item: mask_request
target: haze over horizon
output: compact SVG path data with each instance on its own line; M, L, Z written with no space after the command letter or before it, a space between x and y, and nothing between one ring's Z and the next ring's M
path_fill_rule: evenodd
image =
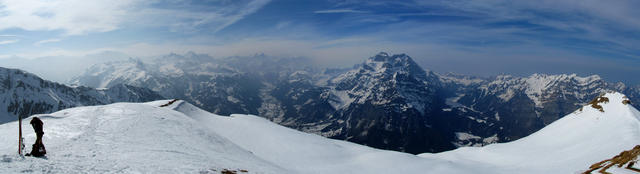
M479 76L506 74L525 76L535 73L557 74L562 73L576 73L582 76L598 74L608 81L620 81L639 85L640 63L640 29L640 13L633 7L640 7L640 1L587 1L571 0L555 1L547 0L532 2L498 0L408 1L368 1L352 0L300 1L290 0L190 1L186 0L168 1L107 1L103 0L89 1L64 0L58 1L25 0L21 1L0 1L0 56L0 66L33 65L33 59L58 61L33 68L59 70L60 74L49 74L55 81L62 81L60 77L80 71L72 67L90 66L86 63L125 59L129 57L152 57L175 53L183 54L190 51L206 54L216 58L232 56L249 56L262 53L276 57L305 57L313 59L322 66L337 67L348 67L382 51L394 54L405 53L413 58L424 68L443 73L450 72ZM77 61L92 59L95 61Z

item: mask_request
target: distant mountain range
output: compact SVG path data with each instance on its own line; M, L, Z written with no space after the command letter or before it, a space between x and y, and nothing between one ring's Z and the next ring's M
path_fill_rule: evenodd
M136 87L124 84L113 85L109 88L98 89L80 86L71 87L42 79L30 73L15 69L0 68L0 123L5 123L11 121L17 120L19 116L25 117L35 114L49 113L71 107L108 104L116 102L139 102L156 100L164 98L155 92L145 88Z
M634 105L640 102L640 87L633 87L620 83L608 83L598 76L580 77L574 74L549 75L535 74L528 77L517 77L505 75L489 78L483 78L451 74L440 74L420 68L407 54L391 55L380 53L351 68L341 69L317 69L309 60L298 58L275 58L262 55L251 57L233 57L222 59L214 59L206 55L189 53L184 55L172 54L147 62L134 59L95 65L79 76L73 79L71 83L101 88L108 88L124 84L148 88L165 97L183 99L210 112L225 115L240 113L260 115L278 124L327 137L346 140L378 148L414 153L446 151L462 146L479 146L491 143L512 141L526 136L577 109L605 91L614 90L626 94Z

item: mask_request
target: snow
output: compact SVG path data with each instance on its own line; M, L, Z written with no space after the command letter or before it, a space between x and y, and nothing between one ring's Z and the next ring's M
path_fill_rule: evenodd
M482 147L465 147L443 153L414 155L403 153L376 149L344 141L328 139L320 136L301 132L278 125L256 116L234 114L230 116L214 115L183 101L179 101L167 107L157 107L169 101L166 100L146 103L121 103L99 106L73 108L46 115L36 115L44 121L44 141L48 151L47 158L20 157L16 153L16 121L0 125L0 173L190 173L243 169L253 173L451 173L576 173L586 170L591 164L611 157L640 143L640 112L631 106L622 104L622 94L610 93L605 95L611 101L603 105L605 112L601 112L588 106L562 118L530 136L509 143L493 144ZM26 144L30 145L36 138L26 118L23 125ZM461 133L459 138L476 138L476 136ZM482 140L489 142L495 135ZM620 168L611 171L628 172Z
M457 140L467 140L476 139L480 139L481 137L473 135L468 133L462 132L457 132L455 133L457 138L459 139Z
M457 132L455 133L457 140L452 143L457 147L479 146L483 146L481 145L483 144L475 143L473 141L481 139L481 137L473 135L468 133L462 132Z
M16 122L0 125L1 139L0 151L4 162L0 162L0 173L16 173L25 172L50 173L196 173L213 169L219 171L223 169L242 169L267 173L287 173L287 171L255 156L214 132L209 131L205 126L181 113L151 105L120 103L111 105L92 107L81 107L65 110L48 115L37 115L45 122L44 129L45 134L43 141L47 148L48 153L46 158L19 157L16 153L17 141L16 143L17 127ZM28 118L23 121L23 132L28 148L32 144L36 137L28 122Z
M499 138L498 138L497 134L495 134L491 136L483 139L483 143L486 144L490 144L498 142Z
M478 87L486 92L497 95L502 101L507 102L513 98L517 94L524 92L534 103L536 107L541 108L545 100L549 99L553 93L568 94L572 94L580 99L589 100L584 98L590 94L582 91L592 91L596 94L603 92L606 92L600 89L605 82L598 76L594 75L585 77L581 77L574 74L546 75L548 74L534 74L530 76L522 78L508 75L503 75L497 76L494 80L487 84ZM575 84L572 89L565 89L566 84Z
M465 94L459 94L455 97L450 97L445 99L445 104L452 107L463 107L465 106L457 102L461 99L461 98L465 96Z
M228 97L227 95L227 100L233 103L237 103L242 102L240 100L230 95Z
M449 74L440 75L440 80L443 82L460 84L466 86L467 86L484 83L485 81L484 79L466 76L448 73Z
M473 120L479 123L487 123L487 121L482 119L469 116L467 116L468 119Z
M332 100L329 102L332 106L335 110L345 108L347 107L356 100L355 98L351 98L349 91L343 90L341 91L337 90L333 90L331 91L333 96L337 97L337 101L333 100Z
M501 98L504 102L505 100L505 102L510 100L510 99L514 97L514 91L512 89L508 89L506 92L499 95L498 94L498 98Z
M478 166L490 166L498 170L491 173L575 173L585 170L592 164L613 157L622 151L627 150L640 143L640 112L631 106L621 104L623 95L619 93L608 93L604 96L609 98L610 102L602 105L606 112L601 112L589 106L585 106L582 111L577 111L558 120L530 136L508 143L494 144L479 148L471 147L461 148L448 152L436 154L420 154L424 157L447 159L456 163Z
M548 75L540 74L534 74L529 77L523 80L526 82L527 86L525 93L533 100L537 107L542 107L542 100L544 91L552 87L558 85L558 83L569 81L575 81L577 86L591 88L595 88L595 86L587 86L590 85L598 85L594 82L602 79L599 76L595 75L584 77L580 77L575 74ZM582 97L585 95L575 95Z

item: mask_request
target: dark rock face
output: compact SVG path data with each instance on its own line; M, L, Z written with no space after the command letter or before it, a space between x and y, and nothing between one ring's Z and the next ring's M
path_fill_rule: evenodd
M597 76L581 77L574 75L547 75L537 74L527 77L502 76L487 78L450 74L441 75L422 69L407 54L391 55L380 53L349 69L326 69L321 71L312 67L313 63L303 59L284 59L259 55L252 57L233 57L222 59L214 59L206 55L190 53L185 55L174 54L159 58L149 63L133 60L96 65L85 74L77 78L74 83L104 87L126 84L149 88L167 97L183 99L208 111L219 114L243 113L259 115L279 124L307 132L375 147L412 153L439 152L462 146L479 146L492 143L516 140L532 133L582 106L601 93L612 89L626 94L634 105L640 104L640 88L628 87L621 83L609 84Z
M44 80L32 74L20 70L12 69L0 68L0 82L3 82L0 86L0 108L4 108L7 110L0 110L0 122L4 123L18 119L18 116L26 117L35 114L40 114L53 112L67 108L79 106L97 105L106 104L117 102L141 102L161 99L164 98L152 91L147 89L126 85L115 85L111 88L98 90L93 88L83 87L72 87Z

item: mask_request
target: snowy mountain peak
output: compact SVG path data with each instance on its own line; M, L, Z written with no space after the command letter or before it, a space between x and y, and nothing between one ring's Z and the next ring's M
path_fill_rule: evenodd
M382 52L370 58L365 62L365 64L386 63L397 66L398 65L411 65L416 64L412 59L412 58L405 54L396 54L391 56L386 53Z
M548 100L558 94L573 94L579 99L589 100L592 95L587 93L586 90L596 94L604 92L601 87L606 86L606 82L597 75L582 77L575 74L562 74L558 75L538 74L537 73L527 77L516 77L508 75L501 75L496 77L495 80L481 87L491 94L495 94L504 101L510 101L515 96L523 92L535 103L536 107L543 107L542 104L544 100Z
M391 56L387 53L385 52L381 52L374 56L369 58L369 61L387 62L400 61L407 60L411 60L411 58L405 54L396 54Z
M388 53L384 52L378 52L380 53L376 54L376 57L380 56L383 57L387 57L390 55Z
M360 72L371 73L381 75L391 75L396 76L399 74L405 75L416 76L419 78L426 78L427 72L422 68L409 56L405 54L396 54L391 56L385 52L381 52L381 53L369 58L362 64L358 70ZM428 75L433 75L430 71Z
M572 74L549 75L545 74L541 74L535 73L527 78L527 81L540 81L544 83L548 83L560 81L574 81L578 83L579 84L587 84L602 80L600 76L596 75L587 76L585 77L581 77L574 73Z
M83 85L100 88L107 88L117 84L134 84L133 81L149 79L153 77L147 71L145 64L141 60L137 59L130 58L129 60L123 61L117 61L109 62L102 64L97 64L90 67L86 71L83 75L76 77L70 82L72 84Z

